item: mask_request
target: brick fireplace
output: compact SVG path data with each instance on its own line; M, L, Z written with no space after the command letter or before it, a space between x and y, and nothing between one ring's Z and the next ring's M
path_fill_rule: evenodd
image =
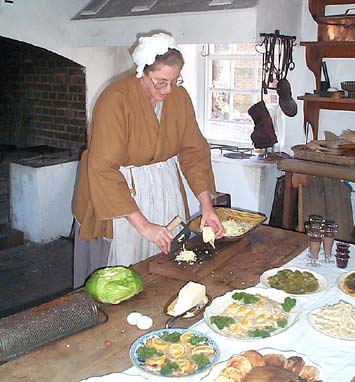
M55 174L59 171L62 181L66 182L66 175L73 183L73 164L67 176L62 164L77 161L86 141L86 79L84 67L66 58L42 48L8 38L0 37L0 197L0 225L10 224L13 218L14 205L10 208L10 199L13 203L12 193L20 191L16 189L10 189L11 177L16 179L12 187L17 187L25 183L22 179L22 175L10 176L10 166L24 174L31 173L33 183L38 175L35 169L52 166L48 172L53 177L48 179L49 183L57 178ZM43 171L40 176L43 184ZM24 189L20 192L32 192ZM22 198L25 204L26 194ZM47 188L44 182L43 187Z

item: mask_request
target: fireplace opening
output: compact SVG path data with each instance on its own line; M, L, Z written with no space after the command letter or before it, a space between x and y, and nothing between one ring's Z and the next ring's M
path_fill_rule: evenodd
M11 224L9 171L11 163L16 163L26 166L36 167L47 166L78 160L86 142L86 76L84 67L64 57L40 47L0 36L0 47L1 51L0 62L0 211L0 225Z

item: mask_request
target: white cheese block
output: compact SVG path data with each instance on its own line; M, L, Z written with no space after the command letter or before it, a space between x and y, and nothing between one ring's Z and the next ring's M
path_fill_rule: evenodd
M173 309L174 315L178 315L183 313L195 306L199 304L204 302L206 298L206 286L201 284L190 281L184 286L182 288L179 292L176 303Z

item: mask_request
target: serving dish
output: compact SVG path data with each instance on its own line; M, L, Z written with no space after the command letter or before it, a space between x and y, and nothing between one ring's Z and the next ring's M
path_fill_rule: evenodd
M339 302L332 305L325 305L317 308L308 313L307 318L308 321L313 328L319 332L327 336L343 340L355 341L355 307L351 304L343 300L339 300Z
M327 282L325 278L321 275L311 270L295 267L278 267L280 268L275 268L265 271L260 277L260 282L265 286L269 288L272 288L269 283L268 280L269 277L276 275L279 271L286 270L296 271L297 270L301 272L308 272L312 274L318 281L319 287L318 289L312 292L300 293L292 293L286 292L292 295L298 296L302 296L317 293L324 291L327 287Z
M300 305L296 298L292 298L296 304L291 310L290 312L286 313L287 321L280 328L277 324L277 318L272 323L278 328L266 334L264 333L257 334L271 325L270 320L262 324L258 327L250 326L250 330L254 331L250 337L244 333L239 334L235 333L232 335L224 332L223 330L219 329L213 321L215 316L225 316L221 314L227 307L236 302L236 301L232 296L236 293L246 293L247 294L264 296L278 303L278 305L284 303L286 298L291 299L290 295L281 290L252 287L242 290L236 290L230 291L223 295L212 300L211 304L205 309L204 315L204 319L206 323L212 330L221 335L231 339L247 341L253 341L276 335L290 328L296 321L301 311ZM242 321L237 323L236 328L244 327L243 329L249 325L244 320L252 317L251 321L260 321L258 318L265 313L270 316L270 312L269 307L265 307L265 310L254 309L253 304L245 304L246 310L240 313Z
M153 331L145 334L137 339L132 345L130 349L130 357L133 364L143 372L155 377L180 378L184 378L206 372L218 361L220 353L218 346L213 339L195 330L179 328L168 328ZM152 366L152 362L147 363L141 356L140 349L146 347L152 348L160 352L156 359L151 358L158 367ZM170 373L166 373L162 371L160 366L171 362L178 363L179 370L179 374L174 370ZM164 341L160 338L166 334L170 335L177 332L180 336L179 342L172 342ZM207 357L206 364L202 367L196 367L195 359L194 355L201 355ZM198 336L202 341L200 343L192 344L189 342L191 337L197 338Z
M306 355L298 353L292 350L281 350L270 348L263 348L256 351L263 355L274 354L278 354L283 356L287 358L292 357L301 357L304 361L306 366L312 366L318 369L319 373L318 380L325 380L324 372L320 366L312 362ZM201 382L214 382L220 373L227 365L228 360L219 362L215 365L205 377L201 379ZM241 356L246 352L240 352L242 353L236 354L236 356Z
M233 208L215 207L214 210L222 223L229 220L234 220L238 223L245 226L242 230L243 232L234 236L226 236L216 241L235 241L246 235L253 230L259 225L265 221L267 217L264 214L247 210ZM200 225L201 219L201 215L200 215L190 221L188 225L192 232L199 234L201 233Z
M351 292L345 288L344 287L344 282L347 277L352 274L354 274L355 276L355 270L351 270L351 271L341 274L337 279L337 285L340 290L345 293L353 297L355 297L355 291L353 292Z

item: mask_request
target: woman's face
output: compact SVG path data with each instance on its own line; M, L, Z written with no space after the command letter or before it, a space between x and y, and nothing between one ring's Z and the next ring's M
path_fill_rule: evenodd
M153 101L159 101L163 100L171 93L173 89L176 85L180 78L181 67L178 65L171 66L165 65L159 65L156 70L152 71L144 72L143 75L144 87L146 91L149 98Z

